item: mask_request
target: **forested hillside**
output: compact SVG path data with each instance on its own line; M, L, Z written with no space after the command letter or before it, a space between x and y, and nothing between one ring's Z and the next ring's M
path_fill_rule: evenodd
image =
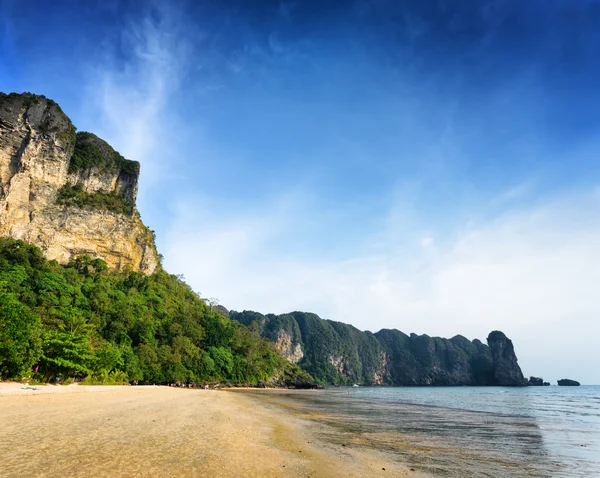
M160 270L149 276L134 272L124 273L110 272L102 260L81 256L64 265L46 260L38 247L10 238L0 238L0 379L18 379L30 376L41 381L84 379L91 383L125 383L131 381L160 384L176 382L196 383L205 382L225 382L255 384L260 381L276 381L281 384L302 386L312 382L310 376L278 354L270 343L240 324L212 310L183 282L175 276Z
M314 313L294 312L279 315L271 314L264 315L253 311L231 312L229 317L246 325L274 343L278 350L290 360L312 375L318 382L326 384L409 385L525 385L525 380L519 367L512 343L502 332L496 331L487 336L488 345L476 339L472 341L459 335L450 339L413 334L408 335L396 329L384 329L374 333L360 330L349 324L322 319Z

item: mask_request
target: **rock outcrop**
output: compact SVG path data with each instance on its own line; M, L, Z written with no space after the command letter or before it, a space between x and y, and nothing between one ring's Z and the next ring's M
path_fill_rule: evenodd
M135 206L139 173L139 163L126 160L102 140L89 133L77 133L70 120L54 102L44 97L27 93L6 95L0 92L0 234L29 242L39 246L47 257L64 264L80 254L103 259L111 269L137 271L148 274L152 273L159 263L152 233L142 222Z
M580 386L580 383L577 381L569 379L561 379L557 381L557 384L560 386Z
M494 366L494 377L497 385L506 386L515 386L526 385L527 383L519 366L512 342L505 334L500 331L492 331L487 338L488 345L490 349Z
M413 334L407 335L397 330L385 329L375 333L361 331L350 325L338 322L324 320L314 314L300 312L278 315L264 315L250 311L239 312L231 311L230 318L239 321L269 340L292 362L297 364L322 383L343 384L414 386L429 385L522 385L526 384L515 357L511 342L501 332L504 342L496 332L491 334L491 347L476 339L471 341L461 335L448 339Z
M551 384L548 382L544 382L542 378L538 377L531 376L528 381L527 385L532 386L548 386Z

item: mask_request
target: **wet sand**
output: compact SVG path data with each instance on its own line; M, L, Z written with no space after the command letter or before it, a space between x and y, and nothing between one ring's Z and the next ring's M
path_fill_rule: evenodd
M505 413L501 400L489 411L485 412L460 408L454 408L399 401L397 396L412 397L438 395L448 395L456 400L457 392L448 388L422 389L362 388L301 392L248 390L244 392L247 399L254 400L260 405L312 423L311 431L324 445L334 451L341 447L345 450L358 451L370 454L377 453L382 460L410 467L415 470L410 474L415 476L480 477L551 477L597 476L594 458L586 460L582 453L570 461L548 447L539 424L534 417L522 414L523 404L523 391L508 399L514 405L512 413ZM460 389L463 397L474 403L479 395L490 401L489 393L508 397L504 390ZM594 445L591 434L585 441L576 441L577 449L589 450L578 445L585 442L591 449ZM385 396L387 400L374 398L373 395Z
M391 462L383 456L319 441L314 432L315 423L286 412L261 405L260 401L240 393L179 389L167 387L113 387L91 386L41 387L37 390L23 390L19 384L0 384L0 455L2 462L0 473L1 477L46 476L165 476L268 477L305 476L316 477L424 476L398 463Z

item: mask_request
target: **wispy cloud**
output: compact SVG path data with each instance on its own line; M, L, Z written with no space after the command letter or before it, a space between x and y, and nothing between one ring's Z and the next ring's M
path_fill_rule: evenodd
M83 113L81 121L84 127L94 131L108 141L127 157L142 162L143 171L142 186L147 188L168 173L169 158L176 157L172 139L178 126L176 117L169 109L169 103L175 93L185 72L184 66L190 49L189 39L185 34L185 25L177 8L155 8L144 15L124 22L123 27L116 36L106 39L103 46L107 53L96 63L89 65L86 101L82 106Z
M532 194L535 188L535 181L531 180L522 182L514 186L509 188L500 194L496 199L497 204L501 205L507 203L525 199L528 195Z

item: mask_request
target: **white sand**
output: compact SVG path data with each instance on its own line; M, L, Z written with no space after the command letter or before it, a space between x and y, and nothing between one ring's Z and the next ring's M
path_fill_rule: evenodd
M51 476L196 476L219 477L284 477L301 476L324 477L417 476L398 465L383 461L380 457L356 451L333 451L328 447L321 447L310 434L312 423L264 408L241 393L178 389L168 387L58 386L34 386L37 390L23 389L21 384L0 383L0 477Z

